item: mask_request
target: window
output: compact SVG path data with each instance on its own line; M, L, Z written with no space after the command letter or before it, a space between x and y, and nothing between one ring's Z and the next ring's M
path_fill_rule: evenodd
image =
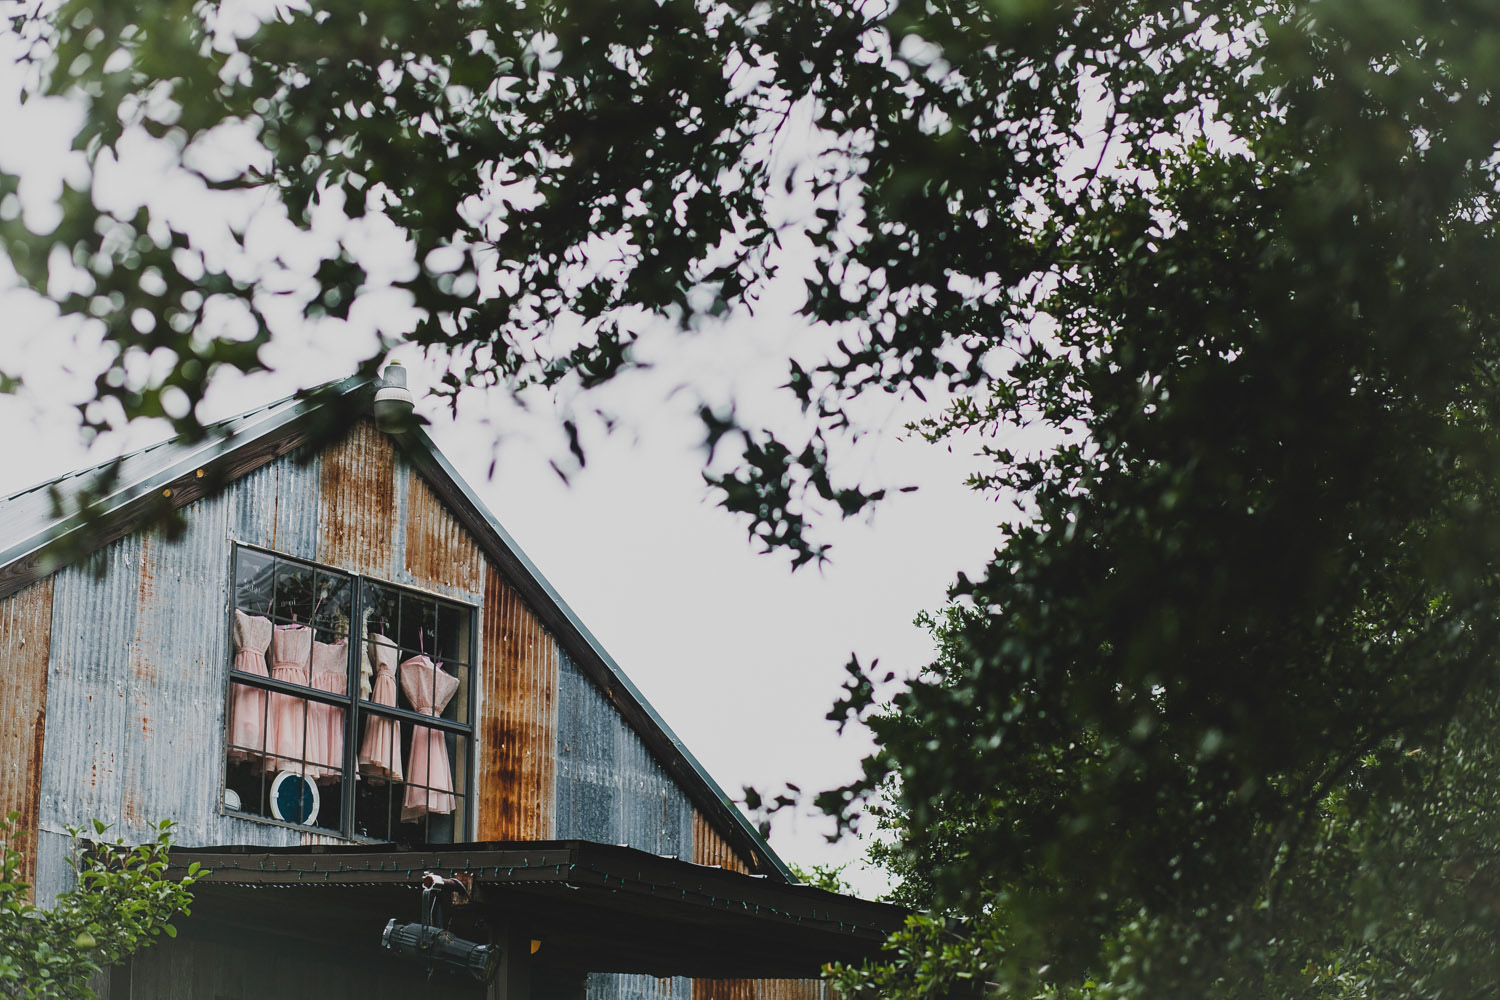
M472 739L471 678L475 637L473 608L452 601L238 545L234 553L224 801L227 810L276 822L323 829L351 837L410 843L447 843L466 838Z

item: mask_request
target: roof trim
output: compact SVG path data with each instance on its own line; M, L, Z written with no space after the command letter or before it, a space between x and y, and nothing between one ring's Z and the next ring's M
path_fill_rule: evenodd
M370 388L376 380L367 376L350 376L210 424L205 439L179 460L138 480L116 484L113 492L99 499L90 514L99 520L88 528L92 530L103 524L104 530L76 552L92 552L124 536L164 507L179 508L219 491L238 478L306 442L293 433L308 424L319 410ZM0 600L61 568L64 563L50 554L82 536L86 518L75 511L0 552ZM106 462L29 487L3 499L7 500L51 486L66 479L91 475L175 440L170 438ZM285 446L255 454L250 463L236 463L231 460L256 445L269 441L281 442ZM259 411L270 415L237 427L235 423Z

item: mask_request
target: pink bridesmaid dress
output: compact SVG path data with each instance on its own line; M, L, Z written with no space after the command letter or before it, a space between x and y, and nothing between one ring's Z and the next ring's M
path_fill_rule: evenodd
M228 758L237 761L262 761L266 745L266 692L246 684L233 684L232 691ZM265 654L272 641L273 625L266 617L249 615L236 608L234 626L235 656L232 665L233 670L262 677L268 676Z
M374 780L402 780L403 770L398 742L399 728L396 720L371 713L366 715L367 720L359 758L361 772ZM377 633L370 636L368 643L369 655L375 666L371 698L374 703L394 707L397 703L396 661L398 651L387 637Z
M291 770L301 773L314 773L305 763L313 754L307 739L307 702L304 698L292 695L272 693L270 699L267 740L267 752L279 759L267 761L267 769L275 771ZM312 639L312 630L302 625L277 625L272 636L272 679L309 687Z
M341 776L344 757L345 712L341 706L308 701L307 739L308 774L323 782L337 781ZM346 693L348 674L347 639L333 643L313 642L311 648L311 686L322 691L340 694Z
M401 822L411 822L426 813L453 813L456 801L453 792L453 779L444 732L416 724L412 729L411 743L407 764L407 784L401 815ZM400 687L417 712L436 717L443 711L459 687L458 678L443 671L425 655L417 655L400 664Z

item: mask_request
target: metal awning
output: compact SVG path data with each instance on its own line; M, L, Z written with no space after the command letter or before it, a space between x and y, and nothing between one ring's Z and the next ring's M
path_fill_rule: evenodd
M452 908L454 930L479 940L501 925L538 943L536 962L589 971L715 978L810 978L829 962L857 962L874 956L888 934L902 925L907 912L898 907L658 856L630 848L573 841L458 844L407 849L317 846L277 849L229 847L172 850L172 869L181 872L194 861L201 866L192 914L183 931L278 934L323 941L349 954L376 953L381 931L389 917L415 921L424 871L473 878L473 902Z

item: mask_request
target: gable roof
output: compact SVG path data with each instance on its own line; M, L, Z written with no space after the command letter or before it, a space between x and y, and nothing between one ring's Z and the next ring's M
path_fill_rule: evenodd
M208 426L201 440L174 439L147 447L105 464L73 472L0 499L0 600L174 510L217 492L252 471L301 447L318 448L337 439L360 417L366 415L378 378L354 376L287 397ZM602 691L678 785L732 847L750 862L752 871L788 882L798 881L765 840L650 704L423 430L416 428L392 436L401 451L574 661Z

